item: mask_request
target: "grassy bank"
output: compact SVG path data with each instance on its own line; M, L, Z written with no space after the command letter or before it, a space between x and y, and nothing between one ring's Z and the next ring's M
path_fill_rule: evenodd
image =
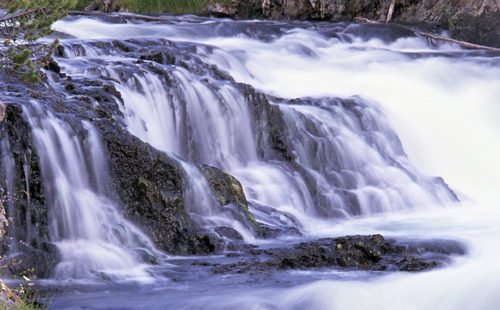
M158 13L162 12L179 13L196 13L200 12L207 6L208 2L207 0L120 0L120 4L124 7L130 11L144 13Z
M131 12L142 13L160 13L164 12L180 14L183 13L202 13L209 3L215 0L110 0L113 2L113 6L121 8ZM83 9L92 3L97 3L99 7L102 7L103 0L77 0L74 9L81 10ZM225 2L224 0L219 2Z

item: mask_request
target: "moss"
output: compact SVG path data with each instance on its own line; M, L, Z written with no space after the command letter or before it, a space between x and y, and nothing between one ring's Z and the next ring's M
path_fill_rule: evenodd
M215 197L216 197L221 206L225 206L232 203L238 207L240 216L239 220L246 221L248 225L252 227L256 233L260 234L261 230L260 226L255 219L253 215L249 210L248 203L241 184L236 178L225 172L217 168L205 165L201 165L201 169L209 184Z
M252 213L250 211L248 206L248 202L244 193L243 188L240 182L234 177L225 172L224 173L230 186L231 191L235 200L235 202L240 209L246 216L249 222L255 227L257 231L260 231L260 227Z

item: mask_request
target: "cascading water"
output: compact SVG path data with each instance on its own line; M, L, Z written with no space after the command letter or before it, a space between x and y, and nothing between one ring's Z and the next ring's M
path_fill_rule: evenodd
M186 163L206 164L226 170L242 182L246 195L259 222L278 227L292 226L304 232L314 229L318 218L334 218L448 204L456 198L441 181L421 175L406 158L397 136L387 124L387 120L374 104L360 99L352 101L352 107L343 108L335 101L323 101L321 105L311 106L304 100L303 104L273 103L274 114L284 114L284 138L296 160L283 160L260 154L262 149L267 150L274 141L257 141L259 136L266 136L275 124L271 119L257 120L251 98L246 98L243 90L207 62L232 71L234 76L244 75L251 78L239 53L228 53L203 45L188 44L187 52L182 45L159 39L136 39L146 31L139 25L125 43L129 50L140 49L141 44L163 47L141 57L140 63L119 55L123 45L107 40L105 44L90 41L83 44L77 40L64 41L66 57L59 60L65 72L73 76L102 75L113 80L123 99L122 112L130 132L159 149L177 155L182 159L190 185L190 195L200 197L186 200L186 208L201 221L203 226L230 226L236 229L250 241L249 231L216 205L215 200L209 200L210 189L197 169ZM77 26L81 23L94 25L95 21L83 19L65 25L64 32L84 38L90 35ZM159 27L152 37L165 34L179 40L169 25ZM120 38L122 27L115 24L115 31L98 35L111 39ZM223 220L216 222L209 220L215 213ZM307 50L301 44L291 53ZM176 60L185 59L184 66L177 65ZM190 39L200 38L190 33ZM103 65L101 59L107 59Z
M281 106L289 125L291 138L298 161L314 176L323 199L330 200L326 205L339 206L339 211L349 214L369 214L450 203L453 199L449 191L442 187L431 185L435 180L420 175L409 162L396 135L389 126L385 116L378 110L376 105L357 98L346 102L331 100L320 100L309 104ZM353 199L342 199L342 194L352 194Z
M8 214L14 214L14 205L13 203L14 199L13 194L15 191L15 162L10 145L7 138L3 138L0 142L1 159L0 160L0 171L3 171L2 179L5 180L5 184L6 188L2 188L0 185L0 198L7 206ZM12 224L9 228L9 234L12 236L16 236L15 228ZM13 245L10 251L14 251L16 250Z
M426 309L440 307L447 309L494 308L498 305L499 270L497 261L499 236L498 185L500 181L498 107L500 75L498 54L482 51L468 51L449 44L430 46L425 40L397 27L349 24L234 21L188 17L166 17L166 22L124 21L111 16L104 22L98 18L76 17L56 23L55 29L73 36L62 41L66 52L56 59L65 74L73 78L86 77L111 81L120 94L119 100L127 129L142 140L178 158L188 178L185 205L199 225L234 227L249 242L256 237L226 209L217 204L198 166L205 163L226 170L242 183L252 211L258 222L267 228L297 229L309 238L378 233L397 238L448 238L460 241L468 247L467 255L438 270L415 274L392 274L330 270L302 270L268 275L218 276L202 277L195 264L173 276L180 284L120 292L115 296L91 293L76 301L74 296L63 296L54 307L93 304L97 300L104 304L127 308L188 308L367 309ZM442 208L457 199L444 180L467 202ZM91 176L83 189L94 188ZM123 241L116 246L121 249L130 249ZM82 164L89 176L92 168ZM449 291L458 293L451 299ZM256 91L239 83L251 85ZM66 135L75 131L64 129Z
M61 255L61 261L56 267L54 277L64 279L74 278L83 279L105 276L120 279L134 278L147 280L149 276L141 263L145 254L151 256L158 254L150 240L137 228L125 219L110 197L109 186L105 154L98 135L93 126L88 121L81 124L82 128L77 131L61 119L56 118L51 112L44 111L38 103L33 102L31 106L23 107L26 118L32 128L32 134L40 160L49 211L51 241L57 245Z

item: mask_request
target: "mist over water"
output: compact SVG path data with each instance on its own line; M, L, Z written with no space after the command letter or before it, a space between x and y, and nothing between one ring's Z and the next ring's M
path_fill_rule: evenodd
M205 226L228 225L239 231L247 242L260 242L249 227L217 207L196 165L208 164L228 171L242 183L253 213L258 221L273 227L294 227L309 238L378 233L401 239L421 238L426 239L447 238L464 242L469 252L445 268L417 274L360 275L355 272L333 272L327 276L313 270L291 273L289 282L254 284L247 279L225 290L224 280L215 277L212 283L187 283L186 288L177 290L173 284L157 288L162 294L146 293L137 300L153 298L159 310L166 304L178 308L305 309L447 309L494 308L499 302L500 268L496 262L500 232L500 122L500 55L481 51L467 51L453 45L430 42L398 29L387 27L381 29L353 24L260 22L239 22L191 17L172 17L169 22L147 23L140 22L112 23L90 18L75 18L55 23L54 29L75 37L62 41L66 54L58 60L65 73L72 76L98 74L112 78L124 100L122 111L128 131L159 149L177 156L188 176L191 192L196 198L186 205ZM283 114L298 169L277 160L260 156L254 117L249 111L247 99L234 84L210 76L203 68L212 64L239 82L247 84L268 95L271 104ZM96 41L125 40L170 40L191 50L201 65L187 68L162 64L172 81L168 88L155 72L144 67L132 69L136 60L118 52L97 46ZM126 302L98 294L90 294L79 299L84 306L90 299L129 307ZM441 177L463 202L457 203L445 184L434 177ZM309 179L314 179L318 194L308 188ZM67 305L73 301L68 296L55 305ZM357 208L352 208L352 194L358 199ZM298 104L287 100L303 97ZM345 98L347 104L332 98Z

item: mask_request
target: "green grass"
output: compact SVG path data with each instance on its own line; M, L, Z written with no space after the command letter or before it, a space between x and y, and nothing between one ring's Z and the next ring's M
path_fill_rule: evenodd
M140 13L162 13L164 12L177 14L188 13L194 13L192 14L201 13L207 7L208 3L217 1L215 0L116 0L119 6L131 12ZM103 0L74 0L75 5L72 8L76 10L81 10L93 2L100 2ZM230 0L220 0L217 2L225 3L229 3Z
M157 13L166 12L179 14L182 13L201 13L208 3L208 0L120 0L120 4L132 12L145 13Z

